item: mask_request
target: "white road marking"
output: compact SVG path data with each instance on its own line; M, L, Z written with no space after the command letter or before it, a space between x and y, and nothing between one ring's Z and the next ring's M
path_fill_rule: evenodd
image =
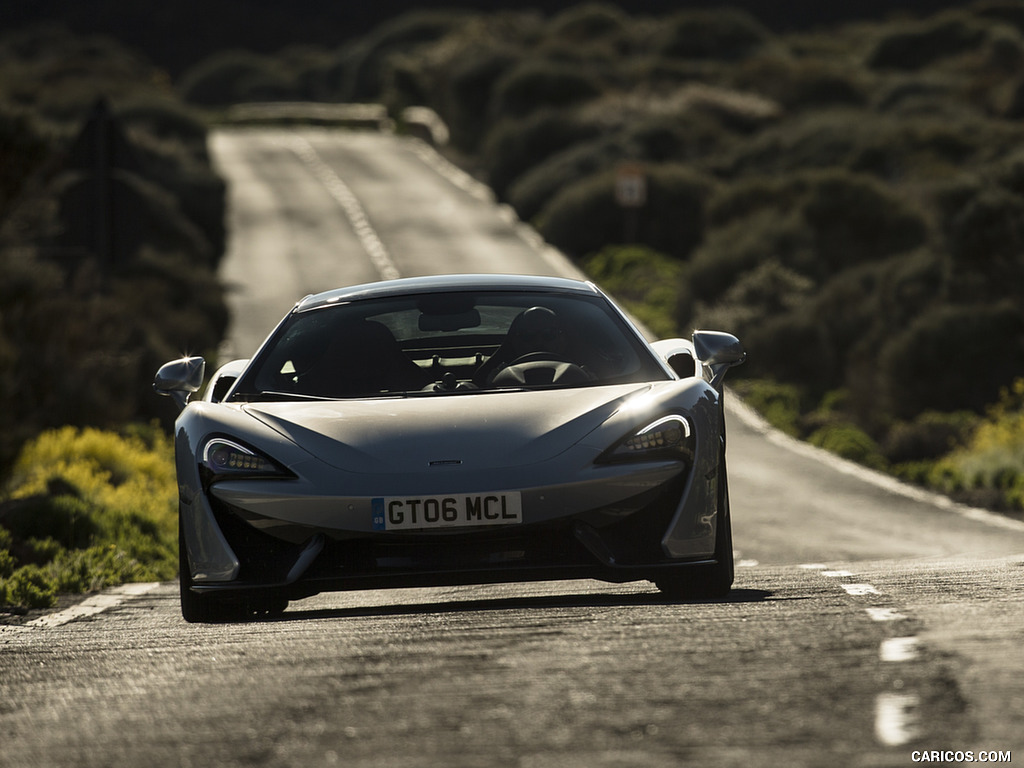
M869 617L876 622L880 622L897 621L906 619L905 615L900 613L894 609L886 607L869 607L865 609Z
M875 734L878 741L887 746L901 746L917 738L920 731L919 720L919 712L920 698L914 694L890 693L881 693L876 700L875 723Z
M395 279L401 276L386 247L371 224L362 206L353 192L329 165L323 161L317 151L307 139L297 135L293 135L279 140L298 156L338 203L349 220L371 262L383 280Z
M799 566L801 569L812 570L825 570L829 567L827 565L819 563L812 563L810 564L803 564Z
M737 567L755 567L759 565L759 561L755 559L742 559L737 562Z
M880 658L883 662L903 662L916 660L920 655L920 643L918 638L913 636L895 637L884 640L881 644L879 652Z
M852 596L856 596L877 595L881 593L871 584L857 583L855 584L844 584L840 585L846 592Z
M821 572L823 576L831 578L843 578L852 576L854 574L852 572L845 570L826 570Z
M157 582L153 583L136 583L123 585L106 590L60 612L43 616L25 623L25 627L43 629L58 627L78 619L97 614L121 604L129 598L144 594L161 585Z

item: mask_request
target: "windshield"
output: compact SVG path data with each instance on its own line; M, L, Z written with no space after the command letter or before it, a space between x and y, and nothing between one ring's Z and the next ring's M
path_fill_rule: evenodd
M602 297L546 293L471 293L452 292L356 301L291 314L256 358L236 388L232 399L277 398L342 398L581 386L665 379L669 377L648 350Z

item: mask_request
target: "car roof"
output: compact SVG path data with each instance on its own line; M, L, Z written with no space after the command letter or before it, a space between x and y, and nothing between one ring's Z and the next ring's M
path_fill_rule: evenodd
M437 275L394 279L336 289L304 297L295 307L294 311L301 312L333 304L376 298L416 294L453 291L539 291L602 295L593 283L564 278L546 276L499 274L461 274L457 275Z

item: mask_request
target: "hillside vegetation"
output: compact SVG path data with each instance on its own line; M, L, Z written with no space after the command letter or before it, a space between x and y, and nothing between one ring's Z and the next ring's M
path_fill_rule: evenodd
M406 15L334 50L287 51L273 58L230 52L194 67L178 83L184 97L207 107L266 98L383 101L397 119L409 105L429 105L451 131L447 153L479 176L552 242L607 284L628 287L625 297L665 334L703 325L740 335L751 355L735 387L788 431L858 461L999 509L1018 509L1024 485L1020 432L1010 418L1015 383L1024 373L1024 2L989 0L924 18L843 25L813 33L779 35L736 10L686 11L659 18L635 17L611 4L584 4L551 18L516 11L486 14L424 12ZM616 202L616 181L624 162L644 169L646 204L633 211ZM990 454L989 424L1004 436L1007 459L996 474L966 457L976 449Z
M160 428L130 426L161 419L168 427L174 410L151 391L152 377L158 365L187 351L213 355L226 327L227 314L216 269L224 247L224 187L206 157L206 125L180 100L167 77L143 59L105 38L81 38L47 29L16 32L0 37L0 401L0 481L0 606L46 606L61 592L86 591L126 580L173 578L176 571L176 488L169 440Z

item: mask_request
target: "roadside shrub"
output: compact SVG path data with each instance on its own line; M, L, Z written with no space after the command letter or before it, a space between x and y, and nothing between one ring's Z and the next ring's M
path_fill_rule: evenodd
M509 46L504 46L465 50L450 66L450 72L442 80L443 90L438 107L450 130L452 143L462 151L475 152L485 137L491 115L490 110L491 95L496 83L521 60L521 54Z
M360 102L379 99L385 88L392 57L396 55L407 55L420 47L441 39L466 21L466 13L458 10L416 10L398 16L381 24L363 37L358 38L344 49L341 57L338 90L335 95L338 100Z
M730 387L749 405L760 414L770 425L791 436L796 437L800 435L799 423L802 410L802 393L796 386L768 379L759 379L737 378Z
M876 442L861 429L851 424L833 424L821 428L809 436L808 442L843 458L877 470L887 469L887 463Z
M586 273L619 301L658 338L670 338L679 334L676 322L679 293L678 286L683 266L678 261L643 245L607 246L583 261L581 265Z
M793 311L764 318L762 322L745 329L741 340L749 354L749 375L767 377L781 381L798 382L810 395L819 396L835 386L841 370L841 362L820 322L812 315L802 311Z
M537 218L538 229L548 241L570 254L579 257L599 250L607 244L634 241L678 259L685 259L703 238L705 201L714 187L714 182L708 177L682 165L666 164L649 168L647 175L647 201L644 207L636 210L623 210L615 201L615 171L599 173L570 185L553 198Z
M954 115L880 115L854 109L839 107L807 111L768 127L737 147L727 166L733 174L780 174L806 170L834 168L874 175L885 181L899 180L917 174L930 178L947 175L987 144L1004 142L998 135L1003 129L981 119L970 109L953 109Z
M953 260L953 277L954 295L963 300L978 300L1000 296L1024 296L1021 284L1024 279L1024 260L1020 257L1024 249L1024 198L1003 189L987 186L969 199L947 223L947 241Z
M139 535L167 543L176 540L176 489L172 447L169 439L157 431L147 435L148 442L137 434L124 436L91 428L81 429L65 427L42 434L25 445L15 465L9 484L9 497L15 504L33 502L50 517L52 528L40 527L40 518L19 513L15 519L21 521L21 527L10 527L5 514L4 525L19 538L41 537L60 530L55 521L62 516L69 519L68 526L80 526L79 533L60 544L72 550L101 541L123 541L144 551L151 545L134 541Z
M587 141L600 133L600 127L580 121L574 114L556 110L543 110L524 119L504 119L498 122L488 136L481 150L480 159L487 172L487 182L499 197L504 198L510 184L528 170L560 151Z
M704 172L703 161L715 154L716 150L733 140L734 134L724 129L717 119L699 110L668 116L633 115L627 107L617 107L622 116L613 118L616 127L601 131L595 126L593 138L575 141L566 148L554 153L521 174L507 187L506 197L524 220L531 220L562 188L591 175L616 168L620 162L685 163ZM579 118L586 125L595 125L590 120L593 114L602 110L602 105L610 101L608 114L617 109L613 99L602 99Z
M703 242L694 254L688 280L693 302L714 303L744 273L772 261L823 286L831 278L868 263L883 260L918 247L928 236L926 217L885 186L870 177L835 170L790 175L782 180L757 177L722 186L708 204L710 228Z
M1010 302L992 305L942 305L926 312L914 320L901 332L894 334L882 348L878 357L878 371L889 409L896 417L907 418L928 410L948 411L971 410L980 411L997 397L1001 386L1024 374L1024 320L1017 306Z
M56 593L88 591L128 581L172 579L177 571L177 491L171 440L154 427L126 430L124 434L68 427L44 433L26 444L17 461L4 499L0 503L0 603L25 607L45 607L51 604Z
M736 78L738 86L779 103L788 111L835 106L861 106L866 104L868 89L863 82L863 75L857 68L838 65L832 61L779 55L753 56L737 66Z
M979 47L986 39L986 28L966 14L948 13L893 31L885 32L868 56L867 65L878 70L887 68L907 70L918 70L943 59L956 56Z
M627 31L630 21L620 8L610 3L596 2L589 2L569 8L552 18L548 25L548 34L552 37L557 37L572 43L582 43L611 38L617 38Z
M7 207L16 196L32 173L43 163L49 152L48 144L40 134L40 129L26 113L11 108L0 102L0 167L3 171L0 175L0 222L5 217Z
M18 569L7 579L0 581L0 605L28 608L47 608L52 606L56 603L57 585L44 569L36 565L27 565Z
M596 138L590 141L572 143L570 147L549 157L521 174L507 188L506 197L521 219L531 221L559 191L582 179L608 170L629 156L629 150L618 136Z
M602 92L602 85L594 76L572 64L549 60L525 59L502 76L495 84L492 99L491 112L495 115L523 117L544 108L565 108L597 97Z
M730 221L727 225L709 228L705 238L692 255L686 277L687 299L685 305L693 313L700 304L711 306L721 299L723 294L745 274L763 264L774 262L784 266L795 261L805 262L813 259L813 242L794 211L781 211L767 205L763 210Z
M293 97L294 86L288 78L282 75L272 59L245 51L233 50L216 54L188 69L178 81L178 89L186 102L207 107L219 107L241 102L254 101L286 100Z
M772 319L791 312L805 313L815 287L812 281L783 266L775 259L769 259L754 268L742 273L731 287L715 302L709 305L697 299L694 314L694 325L714 329L724 330L746 339L762 325Z
M169 140L181 141L191 145L203 145L204 152L207 133L206 125L195 112L176 100L150 94L140 94L119 104L117 111L117 118L128 131L140 131L147 135Z
M1024 510L1024 379L1018 377L1011 386L1003 389L997 402L988 412L966 443L937 462L932 473L931 481L947 492L989 491L998 493L1004 507Z
M873 179L840 172L830 172L814 178L810 192L802 208L803 217L814 234L818 278L823 277L866 261L878 260L894 254L911 250L923 244L928 233L924 218L901 198Z
M772 34L748 13L732 9L710 11L700 10L684 11L666 19L654 44L656 52L664 56L686 59L702 59L734 61L751 55L762 48L772 40Z
M900 464L937 459L949 453L966 442L978 424L979 418L976 414L965 411L947 413L927 411L908 421L900 421L890 428L882 443L882 451L888 461L894 464Z

